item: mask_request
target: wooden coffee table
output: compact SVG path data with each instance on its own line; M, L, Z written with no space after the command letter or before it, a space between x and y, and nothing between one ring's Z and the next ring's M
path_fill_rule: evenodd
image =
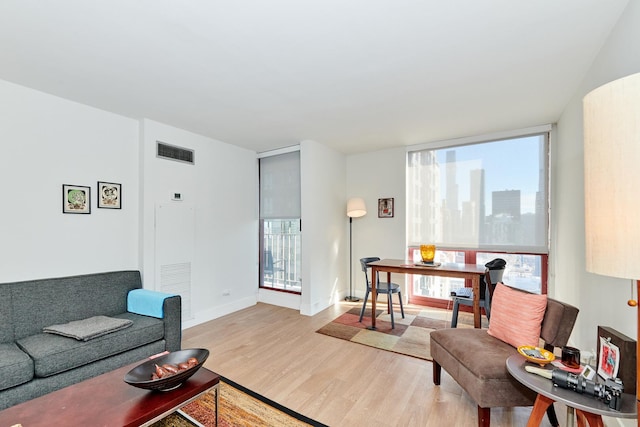
M12 426L19 423L26 427L47 426L80 425L89 426L94 425L120 427L147 426L159 420L195 399L210 388L218 386L220 376L203 367L199 370L179 387L170 391L150 391L134 387L124 382L125 373L144 361L141 361L67 387L37 398L0 411L0 426Z

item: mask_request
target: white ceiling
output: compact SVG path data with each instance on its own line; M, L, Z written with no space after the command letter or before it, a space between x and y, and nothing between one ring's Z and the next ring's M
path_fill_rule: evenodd
M134 118L148 118L259 152L291 145L310 138L347 154L539 125L556 121L627 4L625 0L253 0L1 0L0 5L0 79Z

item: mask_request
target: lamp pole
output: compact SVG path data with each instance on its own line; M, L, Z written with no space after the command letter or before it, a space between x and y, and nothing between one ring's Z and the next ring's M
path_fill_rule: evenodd
M347 207L347 215L349 218L349 264L350 268L349 271L350 275L349 280L349 295L345 299L345 301L354 302L360 301L360 299L353 296L353 288L352 284L353 280L352 265L353 262L352 257L352 223L354 217L361 217L366 215L366 206L363 198L352 198L348 200Z

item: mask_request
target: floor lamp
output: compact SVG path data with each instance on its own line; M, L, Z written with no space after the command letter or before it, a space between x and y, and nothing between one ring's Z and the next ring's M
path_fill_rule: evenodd
M628 306L637 307L637 302L632 295L634 286L640 292L640 226L640 222L635 215L640 211L640 198L637 193L640 179L640 72L608 83L587 94L583 100L584 116L585 229L586 243L586 268L589 272L621 278L632 279L631 297L628 301ZM640 358L640 340L636 339L636 389L640 391ZM636 321L640 332L640 312ZM636 403L640 412L640 401Z
M348 200L347 207L347 215L349 218L349 238L350 260L350 285L349 296L345 297L345 301L356 302L361 300L353 295L352 280L353 280L352 267L352 226L353 218L362 217L367 213L365 203L363 198L352 198Z

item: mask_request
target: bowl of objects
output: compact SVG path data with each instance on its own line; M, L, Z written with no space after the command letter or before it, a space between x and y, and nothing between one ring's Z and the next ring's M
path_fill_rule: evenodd
M124 380L126 383L139 388L151 390L168 391L176 388L183 384L187 379L197 372L209 356L209 350L200 348L196 349L187 349L168 353L158 357L145 361L131 370L125 375Z
M518 352L530 362L543 366L555 360L555 355L551 352L542 348L528 345L518 347Z

